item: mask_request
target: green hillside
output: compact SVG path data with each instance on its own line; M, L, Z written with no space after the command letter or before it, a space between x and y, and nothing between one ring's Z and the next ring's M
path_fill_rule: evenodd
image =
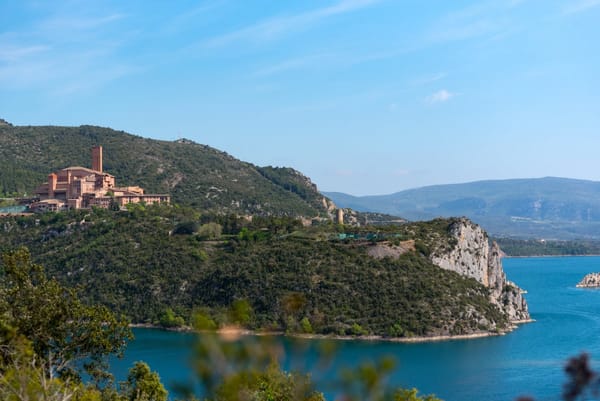
M437 217L465 216L484 227L491 235L502 237L560 239L600 239L600 182L550 177L536 179L523 179L483 181L461 184L431 186L403 191L389 195L356 197L339 193L324 193L341 207L350 207L360 211L380 212L401 216L411 220L426 220Z
M287 218L255 218L251 221L234 217L201 214L189 208L161 206L144 207L137 205L125 213L102 210L53 213L28 217L9 217L2 220L0 250L26 245L36 261L45 265L49 274L70 286L80 286L87 302L104 304L114 311L124 313L136 322L158 323L167 312L188 322L194 309L202 309L218 322L227 321L227 310L237 301L247 300L253 311L249 316L248 327L258 329L350 335L373 334L395 336L458 334L501 329L507 324L505 315L488 301L488 290L477 282L433 265L426 256L432 249L453 247L448 232L450 220L372 228L366 227L352 229L353 239L341 240L335 224L303 228L298 220ZM396 259L388 258L378 259L368 255L369 248L379 241L405 241L410 239L416 240L414 249Z
M104 150L104 170L115 176L118 185L139 185L149 193L170 193L174 203L225 213L265 215L269 214L312 217L326 214L326 207L315 185L300 173L290 168L259 167L240 161L221 151L186 140L171 142L148 139L111 129L92 126L68 127L44 126L13 126L0 124L0 194L31 194L39 184L46 180L49 173L69 166L91 167L90 148L95 145L102 145Z

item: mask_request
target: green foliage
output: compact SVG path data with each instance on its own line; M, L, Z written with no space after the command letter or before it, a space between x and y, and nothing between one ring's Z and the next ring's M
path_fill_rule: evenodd
M157 372L152 372L147 364L142 362L136 362L129 372L126 383L124 383L122 391L127 401L167 401L168 393L161 382Z
M197 233L198 237L205 239L220 239L223 230L221 225L217 223L213 222L208 222L210 223L203 224L199 229Z
M350 328L350 332L352 335L359 336L366 335L369 333L364 329L357 323L353 323Z
M402 324L396 323L391 326L391 327L388 331L388 335L392 337L403 337L407 336L405 331L401 325Z
M4 371L0 378L0 398L4 401L18 401L33 400L56 401L101 401L102 396L100 391L92 387L74 383L56 378L47 378L47 372L31 360L26 362L18 363Z
M12 401L40 400L55 401L166 401L167 393L156 374L151 372L145 363L137 363L132 369L120 395L111 385L99 385L102 379L109 379L110 375L104 370L103 357L121 352L131 334L126 321L117 318L104 307L89 307L80 302L75 291L61 286L54 280L46 278L42 267L31 262L29 253L25 248L2 254L0 289L0 400ZM89 374L95 385L85 385L80 382L83 369Z
M232 323L242 325L244 326L249 324L253 316L253 311L252 307L248 301L244 299L238 299L234 300L229 311L229 321Z
M322 209L322 196L318 191L316 186L306 177L292 168L266 166L268 167L259 167L257 171L266 178L275 184L297 195L316 209Z
M418 390L413 388L414 389L400 389L395 392L393 396L393 401L442 401L433 395L429 395L419 396Z
M317 334L357 335L356 324L366 333L384 336L411 336L463 334L486 329L492 331L507 324L504 314L489 302L487 289L473 280L438 268L418 253L410 252L396 259L375 259L368 255L369 241L360 239L344 241L328 240L336 235L333 227L326 225L302 229L296 220L284 218L266 218L242 219L234 215L202 214L187 207L135 206L127 212L111 212L106 210L76 211L28 217L11 217L1 220L0 250L25 244L32 250L34 259L45 263L49 273L64 285L81 287L81 294L89 304L101 304L118 313L123 313L136 323L157 323L169 308L185 320L200 308L217 325L235 322L256 329L304 332L301 321L306 317ZM434 250L451 247L448 231L453 220L440 220L427 223L414 223L392 227L378 226L376 231L381 238L417 239ZM191 221L222 226L223 231L219 240L199 241L195 235L169 235L179 223ZM232 318L228 309L238 300L245 300L249 312ZM348 235L366 236L374 231L372 226L349 230ZM483 318L492 323L483 329L476 323ZM244 239L255 233L269 239ZM402 330L392 330L397 323Z
M178 235L190 235L195 233L199 228L199 224L196 222L191 221L193 222L187 221L189 222L184 222L177 224L173 231L173 234Z
M300 326L302 330L302 332L306 334L310 334L314 332L312 326L308 317L303 317L301 321L300 322Z
M171 328L180 327L184 325L185 323L184 319L180 316L175 315L174 311L170 308L167 308L160 318L159 322L161 326L167 328Z
M49 401L101 401L101 392L92 386L80 384L68 378L64 379L54 377L50 367L39 359L34 351L32 343L5 322L0 320L0 347L3 357L0 363L0 400L7 401L42 400Z
M234 401L243 400L266 401L324 401L323 395L315 391L308 377L297 373L286 373L281 370L278 365L272 363L264 372L253 370L240 372L229 377L222 383L216 391L214 401Z
M12 198L4 198L0 197L0 208L9 207L18 206L18 202L16 202L16 200ZM1 193L0 196L2 195Z
M47 279L42 267L31 262L30 255L26 248L2 254L1 272L4 277L0 285L0 313L18 333L31 341L33 350L42 360L43 368L50 372L56 372L60 377L78 380L80 376L80 362L84 361L83 366L87 373L98 379L104 378L106 374L103 368L103 357L110 354L122 352L126 340L132 337L126 319L116 317L104 306L88 307L79 300L75 291L62 286L55 279Z
M213 331L217 329L217 325L215 321L204 311L196 310L193 314L191 322L193 327L197 330L204 331Z
M431 254L431 252L428 246L423 242L419 240L415 242L415 247L418 252L423 255L427 257Z

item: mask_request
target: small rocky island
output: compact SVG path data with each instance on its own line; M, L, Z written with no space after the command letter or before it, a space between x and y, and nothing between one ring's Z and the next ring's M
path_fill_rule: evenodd
M600 287L600 273L590 273L585 276L576 286L576 287L583 288L591 288Z

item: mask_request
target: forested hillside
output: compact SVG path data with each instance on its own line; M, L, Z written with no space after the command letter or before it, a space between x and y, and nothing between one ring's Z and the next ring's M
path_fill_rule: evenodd
M487 289L475 281L433 265L426 256L434 249L451 249L453 244L448 233L449 220L371 228L354 228L352 232L339 232L340 227L331 224L304 229L298 220L287 218L255 218L251 221L233 216L201 214L187 207L145 207L138 205L120 213L100 210L5 218L1 223L0 249L28 246L34 260L45 264L49 274L70 286L80 286L87 302L102 304L117 312L122 312L138 323L189 322L193 310L203 310L217 322L227 321L227 309L237 302L248 302L247 325L255 329L346 335L376 334L386 336L440 335L502 330L508 323L505 314L489 302ZM369 256L369 248L382 243L411 244L399 258L376 258Z
M170 193L174 203L193 206L199 209L227 213L270 215L268 214L312 217L327 214L327 203L309 179L291 168L258 167L238 160L224 152L186 140L171 142L148 139L107 128L91 126L69 127L43 126L13 126L5 124L0 126L0 195L31 194L39 184L45 181L48 174L56 170L71 166L91 167L90 148L95 145L102 145L104 149L104 170L115 176L118 185L138 185L146 189L146 193Z

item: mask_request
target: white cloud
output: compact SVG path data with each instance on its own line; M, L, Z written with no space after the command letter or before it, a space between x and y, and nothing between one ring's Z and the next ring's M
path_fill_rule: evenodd
M207 47L216 47L228 45L241 40L250 41L265 41L277 39L291 31L306 29L309 26L317 23L323 19L337 15L343 14L367 7L382 0L341 0L336 4L318 9L299 14L272 18L216 37L210 38L202 44Z
M432 104L439 103L443 103L448 101L452 98L456 96L456 93L454 93L450 92L445 89L436 92L432 94L426 98L427 103Z
M569 6L564 9L563 12L565 14L572 14L586 11L593 8L600 6L600 0L582 0L577 2L570 2Z

